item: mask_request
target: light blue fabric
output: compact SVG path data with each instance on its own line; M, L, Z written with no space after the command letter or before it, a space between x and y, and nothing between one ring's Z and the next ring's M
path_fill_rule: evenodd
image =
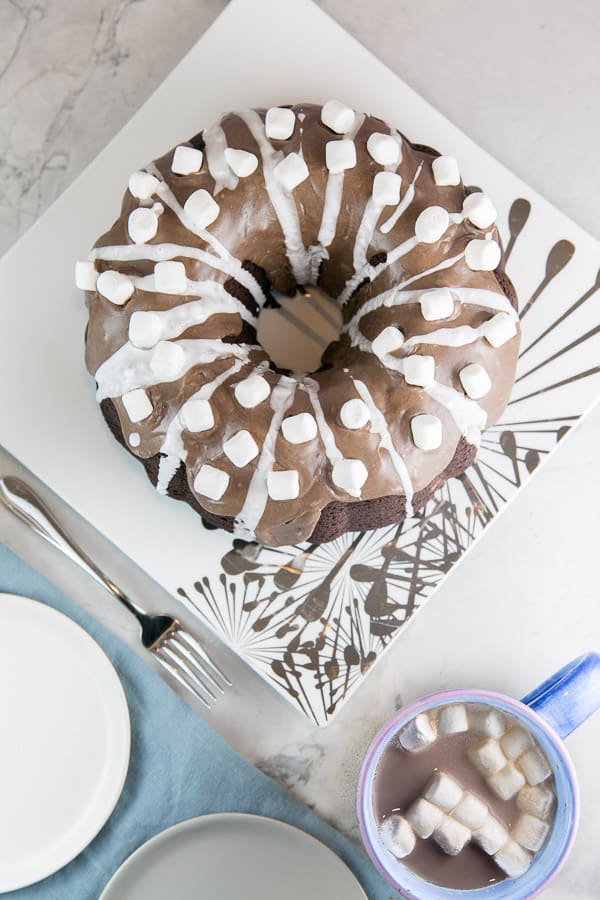
M118 639L5 547L0 545L0 592L20 594L45 602L65 613L85 628L103 648L114 664L126 692L131 717L132 745L130 768L122 795L111 818L90 846L61 871L34 886L1 896L18 900L96 900L107 882L122 862L138 847L154 834L175 823L197 815L225 811L250 812L283 820L310 833L334 850L348 865L359 879L370 900L384 900L398 896L382 879L364 853L293 798L286 790L242 759L147 666Z

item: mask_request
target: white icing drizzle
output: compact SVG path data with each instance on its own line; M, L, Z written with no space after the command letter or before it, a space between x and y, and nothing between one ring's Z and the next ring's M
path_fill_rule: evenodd
M370 197L365 206L362 219L356 234L353 255L353 262L355 275L348 284L352 284L356 276L362 277L362 270L367 266L367 258L366 254L374 232L378 220L384 207L375 201L373 197Z
M275 165L284 158L283 151L274 149L265 132L264 122L256 111L250 110L237 113L247 126L258 146L262 157L265 186L271 202L279 221L284 238L287 256L298 284L309 284L311 273L311 257L303 242L299 219L293 193L284 189L274 174Z
M213 195L217 194L224 188L234 190L238 184L238 178L233 172L226 161L225 154L228 145L224 130L220 125L214 124L201 133L205 144L205 152L209 171L215 182Z
M406 498L406 517L412 516L413 511L412 501L414 494L414 488L406 464L394 446L385 417L377 406L364 382L353 378L354 387L369 410L371 421L371 432L380 435L380 444L388 453L403 486Z
M239 371L244 363L238 359L233 365L211 381L205 384L184 403L168 425L160 451L163 455L160 460L156 488L159 493L165 494L181 462L186 460L187 454L182 438L182 434L184 430L183 417L186 406L198 400L209 400L216 390L220 386Z
M391 216L381 225L379 230L386 235L393 228L399 219L410 205L414 199L416 182L423 168L423 162L418 167L412 180L400 202Z
M477 402L466 397L456 390L438 382L424 389L429 396L446 409L451 416L459 430L469 443L479 448L482 430L486 427L487 413Z
M93 249L89 255L90 260L119 261L129 261L146 260L156 262L178 258L186 258L195 259L216 270L227 274L248 289L259 306L265 302L265 296L262 290L250 273L243 269L239 260L229 256L225 259L216 257L204 250L194 247L168 243L161 244L130 244L98 247Z
M273 415L264 441L259 459L250 481L243 505L234 522L234 536L247 540L254 540L256 529L264 512L268 499L267 475L273 469L274 459L274 451L281 424L287 411L293 402L298 383L295 379L285 376L281 376L278 383L272 391L270 399Z
M150 365L154 350L138 349L128 342L102 363L96 372L95 377L98 385L97 396L98 402L108 397L115 398L138 388L146 388L162 382L179 380L191 367L212 363L215 359L231 357L247 361L252 350L263 352L260 347L252 345L240 345L228 343L218 339L191 339L176 342L183 352L184 360L182 367L169 379L157 377Z
M343 455L337 446L335 440L332 430L327 422L318 395L319 389L319 385L314 379L306 377L301 387L307 393L313 407L315 418L325 453L332 467L339 461L343 459Z
M215 282L188 282L196 287L194 291L189 291L188 294L196 293L202 299L181 304L166 310L152 310L152 316L156 316L161 321L161 340L170 339L184 333L188 328L202 324L214 315L223 314L239 314L242 319L252 325L256 325L257 319L240 301L228 294L222 286ZM153 275L140 278L132 277L135 285L138 280L155 279ZM156 290L156 287L148 287L147 283L141 289L146 290Z
M474 328L468 325L464 325L451 328L445 328L434 330L427 334L417 335L413 335L405 340L404 347L408 349L420 344L429 344L437 346L456 347L460 347L468 345L483 337L483 332L481 326Z
M213 248L218 255L224 259L235 259L223 244L213 235L208 230L195 225L185 211L164 179L162 174L154 163L150 163L145 170L159 180L159 184L156 189L155 192L163 201L175 214L187 230L199 237Z
M400 244L388 253L386 261L375 266L367 262L357 271L355 270L354 274L346 283L342 292L337 299L342 306L346 304L360 283L366 278L371 281L400 258L414 249L418 242L416 238L412 237ZM412 279L421 278L431 272L437 271L437 267L432 268L420 273ZM372 230L366 243L368 248L373 231ZM399 284L410 284L410 280L401 283Z
M425 289L413 290L403 290L402 287L407 281L367 300L343 328L341 333L348 333L353 346L359 346L363 349L361 342L366 340L359 329L359 323L365 316L383 307L393 308L412 303L418 303ZM482 307L496 312L500 311L505 312L516 322L518 315L505 295L495 291L472 288L454 287L450 289L463 304L470 304ZM459 330L457 329L441 329L440 332L431 332L430 335L424 335L422 341L420 336L406 338L406 344L423 342L441 332ZM463 339L468 335L460 332L461 343L457 344L449 343L445 346L461 346L472 341ZM430 343L437 343L444 344L444 340L436 341L429 340ZM476 337L483 336L480 331ZM472 326L460 326L467 328ZM478 339L474 336L472 340Z
M316 252L320 251L320 259L327 258L322 251L332 243L336 233L342 198L344 178L344 171L337 173L329 173L326 186L321 222L318 234L318 244L314 248ZM354 141L365 119L365 115L356 113L353 126L349 131L342 135L343 139Z

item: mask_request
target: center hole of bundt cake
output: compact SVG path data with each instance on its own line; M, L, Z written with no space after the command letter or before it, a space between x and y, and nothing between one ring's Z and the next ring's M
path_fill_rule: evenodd
M320 368L323 355L328 346L339 339L342 325L342 315L338 305L323 289L317 286L298 286L293 296L273 292L258 316L257 339L278 368L298 373L315 371Z

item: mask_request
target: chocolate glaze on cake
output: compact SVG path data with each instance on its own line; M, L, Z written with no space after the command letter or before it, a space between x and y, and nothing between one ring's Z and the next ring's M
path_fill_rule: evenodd
M234 113L131 177L119 218L78 269L77 283L85 289L89 315L85 360L97 383L101 408L114 434L143 464L159 491L189 502L208 521L247 539L277 545L305 540L325 542L348 530L361 530L399 521L423 504L444 480L463 471L473 459L483 428L495 422L505 407L514 379L520 335L514 290L503 270L494 207L478 190L462 208L467 194L452 159L408 140L380 120L335 104L300 104L267 116L265 110ZM272 290L293 294L297 284L317 283L341 305L344 323L339 341L327 348L320 371L300 376L279 371L256 341L256 319Z

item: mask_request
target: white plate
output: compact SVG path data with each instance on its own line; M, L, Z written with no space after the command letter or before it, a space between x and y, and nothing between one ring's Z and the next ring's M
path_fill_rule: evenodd
M130 724L126 699L117 674L98 644L70 618L42 603L14 595L0 594L0 633L3 647L0 656L0 708L1 712L0 769L0 892L12 891L40 880L66 865L88 845L108 819L122 791L128 767L130 747Z
M0 409L0 442L172 594L189 599L188 606L286 698L320 725L326 723L457 562L600 394L600 319L596 290L599 244L471 141L308 0L235 0L113 141L0 263ZM317 549L299 546L270 551L256 546L234 550L229 535L205 529L191 509L153 492L141 467L111 437L97 409L93 383L83 365L84 301L73 285L73 266L115 217L130 172L216 120L224 110L305 100L323 101L336 96L386 119L415 139L457 156L467 185L485 185L499 211L498 224L510 253L508 269L524 305L534 298L523 321L523 352L513 399L501 423L484 436L478 463L462 478L448 482L420 516L399 529L389 528L365 535L349 535ZM306 600L323 613L310 622L301 614Z
M303 900L307 898L326 898L330 900L366 900L366 895L348 868L332 851L309 835L280 821L251 815L224 813L195 818L179 823L154 837L135 852L121 867L106 887L99 900L197 900L203 898L214 900Z

